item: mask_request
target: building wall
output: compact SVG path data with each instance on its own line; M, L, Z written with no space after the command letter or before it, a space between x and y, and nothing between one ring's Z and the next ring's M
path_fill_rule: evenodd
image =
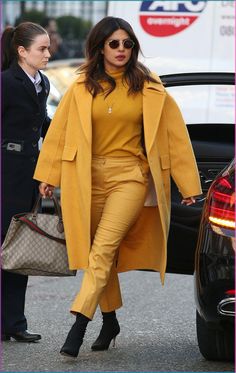
M54 1L50 0L46 1L30 1L26 0L25 3L25 9L28 10L32 9L36 9L40 11L44 11L49 16L58 17L64 15L73 15L77 17L81 17L92 22L92 25L96 23L106 15L107 5L107 1ZM14 25L16 19L20 14L20 1L4 1L3 4L3 27L7 24Z
M3 20L2 18L3 23L3 27L5 27L7 25L14 25L16 18L18 18L20 14L20 2L16 1L10 1L8 2L2 2L2 14Z

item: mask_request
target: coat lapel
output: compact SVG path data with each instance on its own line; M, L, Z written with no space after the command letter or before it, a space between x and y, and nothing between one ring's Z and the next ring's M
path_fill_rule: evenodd
M160 81L160 84L150 82L145 84L143 92L143 115L144 131L145 145L147 153L149 153L154 142L159 124L164 103L166 94L163 86ZM155 76L158 81L160 79Z
M15 77L23 82L22 83L22 84L25 89L29 94L34 101L39 105L38 98L34 85L26 74L21 68L18 64L19 63L14 63L11 67L12 70Z
M82 75L77 79L77 84L75 90L75 97L81 124L83 131L88 142L90 145L92 142L92 118L91 120L92 114L92 96L85 87L83 83L84 79Z
M48 83L43 74L39 71L39 73L41 77L41 84L43 91L44 93L45 91L45 95L48 96L49 94L49 92L50 88Z

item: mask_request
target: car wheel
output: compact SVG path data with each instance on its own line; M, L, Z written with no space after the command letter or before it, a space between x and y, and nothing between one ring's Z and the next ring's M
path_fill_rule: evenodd
M197 337L198 341L199 349L204 358L208 360L234 361L234 330L233 325L225 325L225 327L220 329L210 329L204 319L200 316L198 312L196 312L196 319Z

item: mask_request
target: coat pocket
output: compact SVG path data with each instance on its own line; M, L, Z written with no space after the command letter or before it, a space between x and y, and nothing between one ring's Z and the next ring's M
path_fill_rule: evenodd
M65 161L72 161L74 160L77 153L77 149L78 148L74 147L65 146L62 154L62 160Z
M170 159L169 154L165 155L161 155L160 157L161 161L161 167L163 170L168 169L170 169Z

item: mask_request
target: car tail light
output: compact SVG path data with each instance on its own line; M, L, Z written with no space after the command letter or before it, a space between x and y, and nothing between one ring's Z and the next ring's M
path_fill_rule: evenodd
M222 227L230 229L235 229L235 193L234 188L230 180L229 174L225 176L218 179L213 183L210 191L209 210L209 221L213 224Z
M231 289L233 290L227 290L225 293L230 296L235 296L235 289Z

